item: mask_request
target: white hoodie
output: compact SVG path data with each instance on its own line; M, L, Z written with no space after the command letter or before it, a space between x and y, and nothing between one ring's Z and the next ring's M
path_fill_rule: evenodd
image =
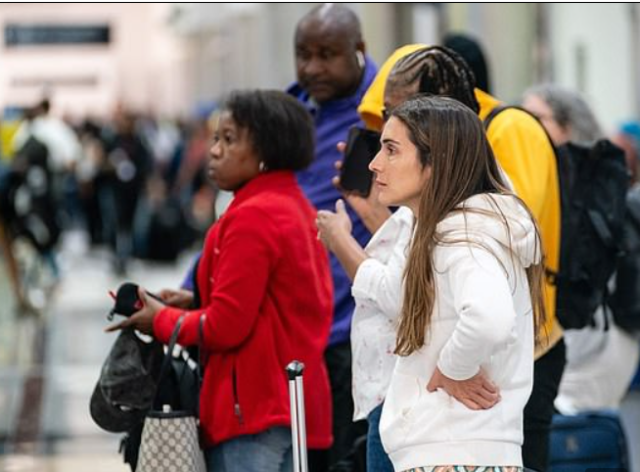
M497 195L476 195L460 205L476 211L453 213L438 224L437 232L446 242L438 245L434 252L436 299L429 334L423 347L409 356L398 359L385 402L380 427L384 446L397 472L419 467L447 465L494 466L522 466L521 454L523 410L531 392L533 376L534 330L531 302L525 268L540 261L540 250L535 236L534 225L526 211L513 197ZM429 393L426 388L436 366L449 378L463 380L473 376L482 368L500 389L501 399L492 409L475 411L469 409L442 390ZM505 217L509 227L502 222Z

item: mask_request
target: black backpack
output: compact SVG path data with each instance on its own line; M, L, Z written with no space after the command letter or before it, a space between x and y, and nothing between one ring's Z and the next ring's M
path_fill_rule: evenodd
M618 262L615 279L615 288L609 302L615 324L630 333L640 333L640 185L636 185L627 192L627 212L623 239L625 255Z
M561 207L561 236L559 269L557 273L547 270L547 278L557 287L556 302L556 317L564 329L578 329L595 325L593 318L597 308L606 304L608 296L607 283L615 271L617 262L621 255L626 206L625 200L629 179L623 151L607 140L601 140L589 147L570 143L554 147L559 179ZM497 114L511 107L496 107L484 121L486 130Z

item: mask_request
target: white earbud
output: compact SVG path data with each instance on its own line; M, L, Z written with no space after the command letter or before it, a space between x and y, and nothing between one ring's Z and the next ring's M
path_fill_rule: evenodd
M365 67L365 59L364 55L361 50L360 52L359 50L355 52L356 56L356 59L359 67L362 69Z

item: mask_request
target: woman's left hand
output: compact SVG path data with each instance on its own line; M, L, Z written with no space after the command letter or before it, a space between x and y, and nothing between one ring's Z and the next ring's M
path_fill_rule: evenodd
M316 221L318 229L318 239L320 239L327 249L332 250L335 243L341 236L350 235L352 230L352 223L346 209L344 201L340 199L336 202L336 213L326 210L319 210Z
M147 295L145 290L141 287L139 289L139 297L143 304L143 308L133 314L118 324L110 326L105 329L106 332L110 332L126 328L131 327L145 334L153 335L153 324L156 314L164 307L162 303Z
M458 381L446 377L437 366L427 386L428 392L433 392L440 388L470 409L475 410L479 410L488 409L496 405L501 400L499 389L488 377L482 369L474 376L469 379Z

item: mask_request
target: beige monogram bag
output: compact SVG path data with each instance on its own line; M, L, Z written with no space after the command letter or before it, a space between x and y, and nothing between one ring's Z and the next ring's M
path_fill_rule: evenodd
M160 409L156 398L154 406L147 414L145 419L141 438L137 468L137 472L206 472L206 466L203 452L200 446L197 399L193 407L184 408L184 404L173 410L170 405L163 405ZM162 380L167 373L172 361L174 349L183 318L182 316L178 321L170 340L161 371L158 385L162 386ZM200 348L202 349L202 328L204 320L204 314L200 320ZM198 372L197 388L199 391L200 377L200 366Z
M198 429L195 416L185 416L183 412L153 412L148 414L144 424L137 468L137 472L206 472L206 468L203 453L199 446Z

